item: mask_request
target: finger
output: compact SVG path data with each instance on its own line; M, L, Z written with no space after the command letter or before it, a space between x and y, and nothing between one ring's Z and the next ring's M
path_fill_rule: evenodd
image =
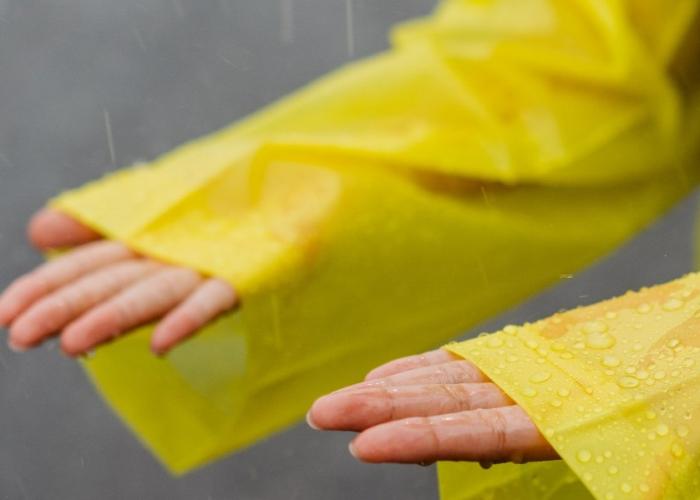
M93 309L77 320L66 327L61 337L61 347L66 354L73 356L83 354L98 345L108 341L122 333L160 317L176 306L197 288L203 279L193 270L171 267L163 270L125 290L106 303Z
M378 387L391 387L426 384L450 384L489 382L489 379L476 366L469 362L464 360L460 360L426 367L418 368L386 377L365 381L345 388L336 392L342 392L360 389Z
M156 328L151 339L151 347L154 353L160 355L164 354L175 346L194 334L198 330L221 314L233 308L238 300L234 290L228 283L220 279L210 279L201 285L181 304L173 311L166 316Z
M389 376L402 372L414 369L448 362L461 359L457 356L443 349L439 349L422 354L410 356L391 361L373 370L367 374L365 380L372 380Z
M24 350L36 345L47 337L59 331L86 311L110 298L127 287L143 279L164 266L161 264L147 260L132 260L105 267L62 288L33 305L14 322L10 331L9 342L15 350Z
M314 403L308 416L309 423L312 427L329 430L337 430L360 431L379 424L410 417L438 415L477 409L495 408L514 404L512 400L493 383L464 383L448 385L422 385L387 388L383 387L360 389L353 391L335 393L321 398Z
M134 253L118 242L102 241L89 244L74 250L62 257L41 266L34 271L16 280L4 293L0 298L0 325L7 326L20 314L39 299L82 276L102 267L134 257Z
M518 406L508 406L500 408L470 411L439 416L405 419L373 427L359 435L353 442L350 448L353 455L360 460L372 463L394 462L399 463L420 463L449 460L489 462L493 463L511 461L517 462L556 459L557 454L542 436L526 413Z
M71 247L81 245L101 238L98 233L69 216L52 209L47 208L40 211L32 217L28 227L28 237L32 244L38 248L43 250L53 248Z

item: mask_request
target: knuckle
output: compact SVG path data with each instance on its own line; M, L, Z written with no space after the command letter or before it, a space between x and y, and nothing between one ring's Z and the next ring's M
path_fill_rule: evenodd
M449 384L454 384L473 380L473 370L471 364L465 361L461 361L454 363L445 363L439 366L439 370L442 375L442 383Z
M453 384L455 385L442 385L440 386L443 391L444 392L448 402L446 406L448 407L450 411L463 411L470 410L472 406L471 401L471 392L463 385Z
M464 360L453 363L457 368L462 377L467 379L472 380L476 378L476 374L474 366L470 362Z
M391 390L385 387L379 388L382 400L384 400L387 413L385 417L386 421L391 421L395 420L398 414L398 409L400 402L396 391Z
M435 423L428 417L424 417L419 419L425 426L427 436L430 441L430 447L434 452L434 454L437 458L441 455L444 447L443 444L443 440L439 432L437 431Z
M497 457L501 457L505 453L507 442L507 422L505 417L500 411L476 410L477 415L481 420L485 426L494 444L492 449Z

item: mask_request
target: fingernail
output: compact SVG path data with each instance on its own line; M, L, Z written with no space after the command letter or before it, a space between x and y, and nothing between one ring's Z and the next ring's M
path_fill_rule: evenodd
M311 412L309 410L306 415L306 422L309 427L314 430L321 430L321 428L316 425L313 421L311 416Z
M354 445L354 442L350 442L348 446L349 453L357 460L360 460L358 456L357 452Z

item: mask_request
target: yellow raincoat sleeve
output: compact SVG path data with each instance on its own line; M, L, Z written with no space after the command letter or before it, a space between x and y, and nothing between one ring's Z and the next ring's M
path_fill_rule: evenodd
M522 327L509 326L499 333L448 346L450 350L474 362L524 409L564 460L560 462L497 466L485 472L472 464L442 464L440 468L443 499L495 498L614 499L697 499L700 483L700 402L698 383L700 374L700 273L676 281L587 307L574 310Z
M150 256L228 279L241 293L243 306L164 359L153 358L147 350L148 327L99 351L85 366L105 398L172 471L182 472L262 438L300 418L317 395L354 381L378 362L435 346L598 258L632 236L689 191L696 181L684 96L667 68L693 13L695 2L561 0L444 1L432 17L404 25L395 32L393 50L339 71L233 127L187 145L147 165L126 170L55 199L54 206ZM662 13L670 22L662 28L653 25Z

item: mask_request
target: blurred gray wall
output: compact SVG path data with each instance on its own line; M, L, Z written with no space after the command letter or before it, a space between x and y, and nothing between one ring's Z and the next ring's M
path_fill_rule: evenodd
M389 25L430 11L433 0L353 0L349 20L346 0L0 0L0 287L41 260L23 241L23 227L29 215L53 194L140 159L149 159L184 141L219 128L346 62L384 49ZM75 363L65 359L50 345L30 354L12 354L0 343L0 499L325 499L431 499L437 496L433 468L360 465L345 452L349 435L319 435L301 425L243 452L177 480L169 477L101 402ZM639 286L672 278L691 269L690 242L695 202L688 200L657 226L610 259L479 329L494 329L506 323L531 320L561 308L590 302Z

